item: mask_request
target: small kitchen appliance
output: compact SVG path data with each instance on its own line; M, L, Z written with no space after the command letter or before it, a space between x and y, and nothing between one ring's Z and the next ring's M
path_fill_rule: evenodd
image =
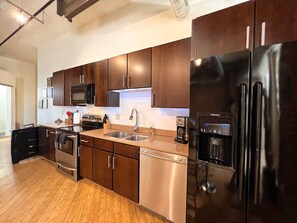
M176 121L177 129L177 135L175 139L177 142L185 144L188 143L188 117L178 116L177 117Z

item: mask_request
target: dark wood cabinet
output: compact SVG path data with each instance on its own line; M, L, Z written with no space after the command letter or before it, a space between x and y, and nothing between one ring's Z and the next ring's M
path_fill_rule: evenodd
M253 48L254 14L254 1L249 1L244 3L225 9L199 17L193 20L192 25L192 39L191 58L192 60L221 54L249 49ZM271 2L267 0L267 7Z
M65 70L65 77L64 84L65 82L64 89L65 92L64 97L64 105L67 106L71 106L71 86L77 85L81 83L81 79L82 67L80 66L78 67L76 67Z
M152 52L152 107L177 108L189 108L189 95L190 73L190 55L191 45L190 38L186 38L181 40L162 45L161 46L153 47Z
M142 88L151 87L151 73L152 49L150 48L149 48L137 51L128 54L128 73L126 85L127 88Z
M113 191L131 200L138 203L139 199L138 200L139 190L139 172L138 174L139 168L139 161L135 159L130 158L115 154L114 155L113 159L114 157L115 167L113 173Z
M95 63L88 63L90 64L86 64L81 66L80 83L85 84L91 84L95 83Z
M39 129L39 154L44 157L54 162L56 161L55 156L55 138L56 132L55 134L55 129L46 127L44 126L40 126Z
M115 90L122 89L126 88L127 68L127 54L123 55L122 55L114 57L109 59L108 80L108 90Z
M47 159L49 159L49 140L48 138L49 134L49 130L48 128L43 126L39 126L39 136L38 134L39 139L39 143L38 147L39 151L39 155L40 155L46 158Z
M294 41L297 40L297 1L295 0L256 0L256 14L255 37L255 46L257 47L263 45L269 45L277 43Z
M92 169L93 163L93 159L92 150L94 149L88 146L82 145L80 147L80 176L81 176L88 179L92 180L93 178Z
M64 104L64 71L62 70L63 71L58 71L53 73L52 83L53 89L53 105L56 106L63 106Z
M49 155L49 159L54 162L56 162L56 160L55 153L56 155L55 148L55 135L56 137L55 129L51 128L48 129L49 133L48 139Z
M115 107L119 107L119 93L117 92L109 92L108 89L108 60L101 60L103 61L96 62L95 65L95 106L104 106Z
M113 184L112 179L113 173L112 164L113 154L110 152L108 152L94 148L93 151L93 181L111 190L113 189Z

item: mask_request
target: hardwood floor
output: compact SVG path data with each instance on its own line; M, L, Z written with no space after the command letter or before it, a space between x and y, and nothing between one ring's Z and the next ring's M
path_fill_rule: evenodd
M2 138L0 141L0 222L101 222L150 223L160 223L165 221L143 210L136 204L86 179L75 182L67 178L56 171L53 163L43 158L38 157L22 161L18 164L12 165L10 155L10 138Z

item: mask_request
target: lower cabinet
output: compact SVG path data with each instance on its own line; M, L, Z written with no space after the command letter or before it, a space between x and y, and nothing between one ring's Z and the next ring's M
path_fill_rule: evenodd
M91 180L93 179L92 166L93 166L92 157L92 150L94 149L88 146L81 145L80 150L80 176L87 178Z
M93 181L135 202L139 203L139 147L132 146L124 144L111 142L111 141L94 138L93 148L85 145L86 140L81 136L80 159L80 175Z
M46 127L44 126L40 126L39 129L39 154L47 159L51 160L51 161L55 162L55 129Z
M138 202L139 200L138 192L139 190L139 160L134 159L114 154L115 167L113 173L113 191L133 201Z
M94 148L93 151L93 181L111 190L113 189L112 178L113 171L112 170L112 158L113 154L110 152L108 152Z

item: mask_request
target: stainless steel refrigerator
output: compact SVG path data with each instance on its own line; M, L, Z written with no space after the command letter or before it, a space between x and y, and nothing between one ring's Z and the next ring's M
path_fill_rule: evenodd
M191 62L189 139L189 154L187 180L187 223L207 223L211 222L230 223L248 222L253 223L266 223L297 222L297 61L296 57L297 49L297 41L256 48L251 51L244 51L195 60Z

